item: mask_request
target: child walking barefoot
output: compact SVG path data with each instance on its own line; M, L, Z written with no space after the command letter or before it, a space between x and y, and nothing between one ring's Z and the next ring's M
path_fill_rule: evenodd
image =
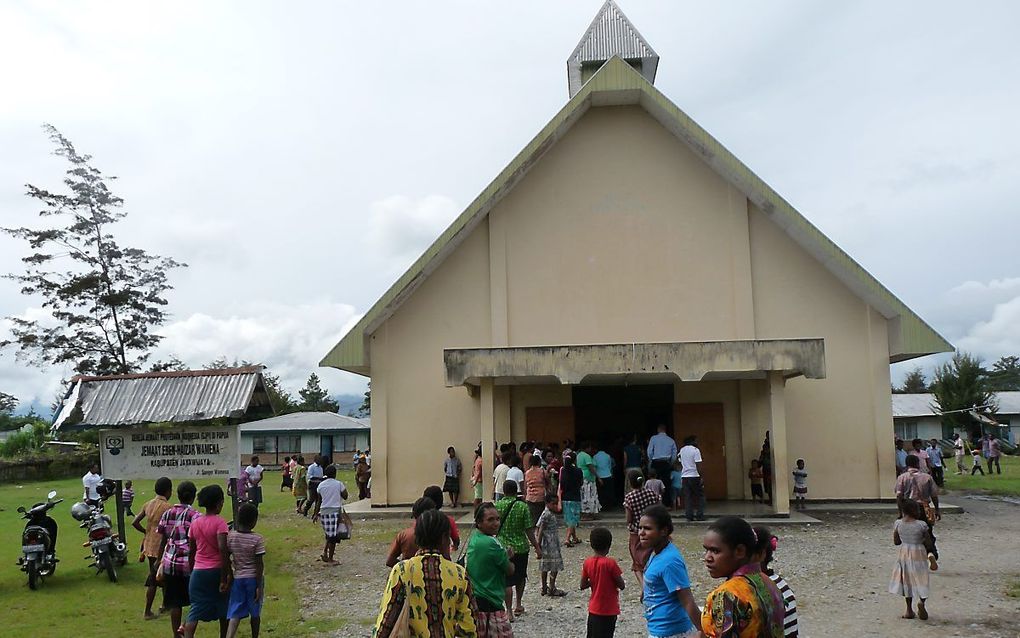
M233 568L233 580L229 597L227 638L234 638L242 619L250 616L251 637L259 638L261 610L264 598L264 556L266 552L264 538L253 531L258 519L258 509L253 503L245 503L239 507L236 528L228 533L227 544L231 556Z
M923 520L920 505L912 500L907 500L902 503L902 517L894 523L893 543L899 547L898 558L889 585L889 592L905 597L906 611L902 617L906 619L915 618L912 599L917 598L917 617L925 621L929 617L925 604L929 594L929 570L928 551L925 545L929 531L927 523Z
M562 558L560 540L558 534L558 523L557 518L552 509L558 501L556 494L550 493L545 496L545 509L539 517L537 527L537 534L542 553L542 557L539 564L542 586L541 594L556 597L565 596L566 592L557 588L556 583L558 573L564 569L564 564Z

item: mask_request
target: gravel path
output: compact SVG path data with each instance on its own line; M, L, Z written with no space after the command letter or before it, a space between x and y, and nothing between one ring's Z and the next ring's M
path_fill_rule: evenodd
M807 526L776 526L780 542L776 566L795 590L800 608L801 634L804 638L860 636L916 636L918 632L938 636L979 636L993 638L1020 637L1020 599L1005 595L1010 583L1020 582L1020 560L1016 551L1020 530L1020 506L1007 503L959 499L968 513L947 516L937 528L943 567L933 577L928 621L902 620L903 601L885 591L896 552L891 540L892 517L872 514L819 515L823 523ZM326 577L317 584L308 584L305 598L309 611L328 612L349 620L347 625L333 636L370 636L388 571L382 562L391 537L402 525L402 521L363 521L356 525L355 541L343 544L336 555L343 563L333 568L320 567ZM541 598L534 563L524 601L529 612L514 624L515 635L521 638L554 636L565 638L584 636L587 594L577 591L580 566L589 551L585 545L563 551L567 568L557 584L570 594L560 599ZM712 586L698 554L703 528L679 527L674 537L688 564L696 600L703 600ZM621 595L622 612L616 634L621 637L646 636L636 582L628 572L627 588ZM629 567L625 529L622 525L610 525L614 535L613 555L625 570ZM299 553L295 558L303 564L315 564L315 553ZM584 539L588 531L578 531Z

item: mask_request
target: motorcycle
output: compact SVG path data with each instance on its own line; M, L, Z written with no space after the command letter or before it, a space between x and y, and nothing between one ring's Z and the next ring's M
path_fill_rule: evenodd
M27 520L22 536L22 556L17 563L28 576L29 589L36 590L44 577L48 577L55 572L57 560L55 550L58 530L56 521L48 515L48 511L64 500L53 500L57 493L56 491L49 491L46 502L35 503L28 511L23 507L18 507L17 512L22 514L22 518Z
M116 567L125 565L127 561L127 546L113 530L111 518L104 513L103 503L115 492L113 481L105 481L96 488L100 498L96 500L76 503L71 510L72 517L81 522L80 528L87 529L88 539L82 546L91 548L91 555L84 557L93 561L90 567L97 568L97 575L105 571L111 582L118 582Z

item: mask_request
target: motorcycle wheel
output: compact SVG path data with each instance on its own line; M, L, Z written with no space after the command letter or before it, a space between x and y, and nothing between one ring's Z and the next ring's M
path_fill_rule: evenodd
M30 560L27 564L26 568L28 576L28 585L31 590L37 590L39 583L39 577L38 566L34 560Z
M100 561L100 565L101 569L106 570L110 582L116 583L118 579L116 569L113 563L110 553L107 552L102 554Z

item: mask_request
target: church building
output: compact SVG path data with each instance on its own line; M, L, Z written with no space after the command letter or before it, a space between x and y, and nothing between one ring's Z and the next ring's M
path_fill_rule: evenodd
M654 86L659 57L612 0L607 1L567 61L569 101L323 359L321 364L372 378L373 506L412 503L427 484L442 484L442 460L449 445L456 447L465 466L461 492L467 496L474 448L482 441L486 498L491 497L494 445L504 442L648 438L662 422L676 439L698 435L708 499L749 499L747 469L770 437L776 514L788 514L793 464L806 459L811 499L891 499L895 475L889 364L953 349L951 345Z

